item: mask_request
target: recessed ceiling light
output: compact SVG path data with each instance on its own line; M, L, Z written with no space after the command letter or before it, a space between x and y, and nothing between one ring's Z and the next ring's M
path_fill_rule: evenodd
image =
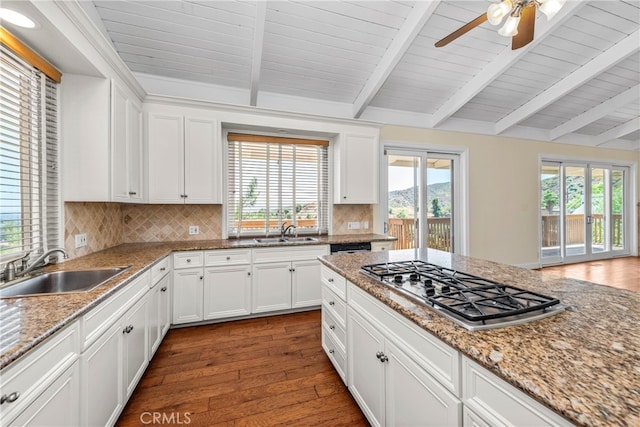
M35 21L20 13L11 9L5 8L0 8L0 20L4 20L15 25L26 28L34 28L36 25Z

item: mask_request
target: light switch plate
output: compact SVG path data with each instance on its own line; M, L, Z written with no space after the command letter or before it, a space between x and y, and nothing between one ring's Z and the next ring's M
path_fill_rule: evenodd
M360 229L360 223L358 222L348 222L348 229L351 230L356 230Z
M199 227L196 225L190 225L189 228L189 235L195 235L199 234Z

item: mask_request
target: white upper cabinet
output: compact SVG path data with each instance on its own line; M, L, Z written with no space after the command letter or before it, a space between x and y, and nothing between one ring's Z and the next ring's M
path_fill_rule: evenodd
M150 203L162 203L216 204L221 203L221 151L219 122L212 118L204 118L187 115L152 111L148 115L147 149L148 157L148 199Z
M116 201L138 203L144 201L143 187L142 116L142 109L140 104L136 99L129 97L123 89L114 81L111 88L111 200Z
M65 201L105 201L144 202L143 187L142 118L140 101L129 91L114 80L80 75L65 74L61 89L61 116L62 130L61 134L63 197Z
M379 160L379 137L378 130L374 129L367 133L346 132L339 135L335 142L334 151L335 184L334 199L335 204L378 204Z

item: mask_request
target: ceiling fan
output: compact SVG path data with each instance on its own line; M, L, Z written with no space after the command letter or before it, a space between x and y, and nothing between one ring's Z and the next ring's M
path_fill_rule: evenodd
M512 50L518 49L526 45L532 41L534 37L534 28L537 8L546 15L548 20L552 19L567 0L504 0L499 3L494 3L489 6L486 13L484 13L447 36L435 43L435 47L443 47L486 21L493 25L498 25L502 22L504 17L508 15L508 18L504 21L504 25L499 29L498 34L507 37L512 37Z

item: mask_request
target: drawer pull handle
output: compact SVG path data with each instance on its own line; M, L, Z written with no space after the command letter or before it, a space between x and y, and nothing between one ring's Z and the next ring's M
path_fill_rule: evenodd
M332 349L330 349L329 352L330 354L334 354L334 350Z
M329 278L328 281L329 283L333 283L334 281L334 279L333 278Z
M335 305L335 301L330 301L329 304L330 306L334 306Z
M160 270L160 271L164 271L167 269L165 267L161 267Z
M135 195L138 193L136 192L131 191L127 193L130 195Z
M191 259L186 259L186 262L189 263L191 262Z
M335 325L331 325L329 326L330 330L334 330L335 329Z
M18 392L13 392L8 395L3 395L0 399L0 404L4 404L5 402L9 403L13 403L14 402L20 397L20 393Z
M162 287L160 290L161 292L165 292L167 291L167 287L165 286L166 287Z
M123 335L124 333L128 334L132 332L131 331L134 329L133 325L128 325L123 331Z

